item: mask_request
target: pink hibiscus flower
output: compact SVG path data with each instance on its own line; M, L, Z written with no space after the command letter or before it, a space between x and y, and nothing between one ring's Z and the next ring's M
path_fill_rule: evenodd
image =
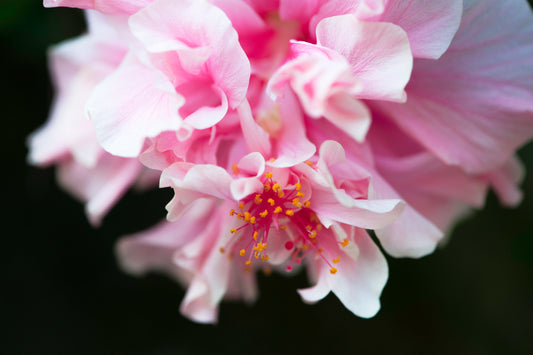
M263 267L288 272L305 263L313 286L299 291L305 302L315 302L332 291L351 312L363 317L373 316L380 307L379 297L388 275L386 260L365 230L373 229L384 251L395 257L420 257L431 253L459 219L483 205L488 189L493 188L505 205L515 205L522 199L518 187L524 172L513 155L518 147L533 136L533 17L526 1L464 0L438 1L350 0L257 1L241 0L140 0L132 1L44 0L45 6L70 6L100 11L120 35L105 40L120 44L120 50L94 51L107 57L76 63L74 73L89 67L90 80L77 73L75 79L59 80L58 112L49 128L34 136L31 160L70 166L65 185L75 191L72 176L83 181L80 193L86 201L98 197L101 216L138 174L138 161L161 173L160 186L174 188L175 198L167 205L169 221L121 241L116 249L124 269L139 274L154 270L167 272L189 288L180 311L198 322L214 322L221 299L235 297L253 301L257 295L253 271ZM66 111L84 107L92 126L66 140ZM89 173L77 163L89 160L94 163Z
M170 273L190 286L181 309L184 314L197 321L212 322L216 320L216 309L224 294L253 295L254 283L244 283L241 290L230 290L232 275L259 267L282 267L288 272L305 261L315 283L314 287L299 291L305 301L314 302L324 297L332 290L346 307L359 316L372 317L379 308L379 297L388 275L385 258L367 234L366 229L377 229L388 225L400 216L404 203L396 199L372 199L371 176L356 164L346 160L341 145L332 141L325 141L315 163L310 161L288 168L270 167L259 153L248 154L231 166L231 173L218 166L178 162L168 167L162 174L161 185L173 187L175 197L167 206L169 222L145 233L123 239L118 246L119 257L126 270L136 273L157 269Z

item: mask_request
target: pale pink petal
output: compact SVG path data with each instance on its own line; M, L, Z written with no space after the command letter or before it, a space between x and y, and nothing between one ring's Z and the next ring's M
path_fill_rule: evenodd
M230 189L230 185L233 180L225 170L215 165L198 165L178 162L165 169L162 173L160 183L160 187L172 187L181 191L177 197L185 203L190 201L184 198L184 191L190 191L193 195L214 197L220 199L227 199L232 200Z
M127 190L134 182L142 168L138 160L121 158L106 154L101 157L96 166L92 168L88 168L73 161L64 162L59 165L58 175L59 183L66 189L86 203L85 208L86 213L91 223L96 226L100 224L102 219L116 202L120 199Z
M245 97L250 75L250 65L246 56L239 44L237 32L232 28L231 23L222 10L206 1L185 0L177 2L173 0L157 0L149 6L131 17L129 21L132 32L145 46L149 51L160 52L177 51L182 66L194 75L209 76L215 85L226 94L230 108L236 108Z
M278 69L272 76L268 83L267 91L276 96L285 95L287 83L294 90L307 114L315 118L324 117L345 131L358 141L362 141L370 125L370 114L364 105L356 98L362 91L363 85L353 73L350 65L344 57L331 49L303 42L291 41L291 56L294 57Z
M364 2L383 2L383 12L379 14L375 14L368 16L360 16L359 18L366 21L376 21L389 22L400 26L407 34L414 58L430 58L435 59L440 57L447 49L460 24L463 6L462 0L438 1L412 0L406 0L398 1L390 0L368 1Z
M205 129L213 126L222 120L228 111L228 99L225 93L219 87L212 87L211 90L213 91L220 101L219 105L215 106L209 106L205 104L201 106L196 110L185 117L184 122L196 129ZM180 93L184 95L188 100L191 96L182 91ZM204 98L205 101L205 96L202 95Z
M426 218L447 234L451 227L468 211L472 208L479 208L483 206L488 188L488 183L480 177L470 176L464 173L464 171L456 167L446 165L429 153L422 153L405 157L376 158L377 168L382 176L393 186L395 190L401 192L401 197L408 202L411 207L418 211Z
M238 108L238 112L240 120L242 132L248 148L250 152L258 152L265 156L270 156L272 147L268 133L255 122L250 105L246 99Z
M219 251L220 237L226 232L219 227L227 223L226 213L212 213L211 216L206 218L205 227L203 231L197 235L193 241L175 253L173 257L174 263L190 272L193 277L180 308L181 313L197 322L208 323L216 322L218 305L226 293L229 283L232 264Z
M488 180L498 196L502 204L509 207L515 207L519 205L523 198L523 194L519 187L525 176L525 169L522 163L517 157L513 157L501 168L488 174Z
M379 229L391 224L401 215L406 203L398 199L382 200L366 200L350 199L346 195L342 202L352 202L348 205L342 205L337 197L331 191L327 191L320 189L315 189L310 200L312 208L319 216L319 218L324 217L336 221L367 229Z
M180 270L176 266L173 262L173 255L177 249L191 242L202 230L205 226L203 222L208 218L209 210L205 200L199 202L185 214L180 222L173 222L163 221L147 230L133 235L126 236L119 240L115 248L118 259L122 268L132 274L141 275L153 270L166 272L175 277L183 283L185 274Z
M116 71L97 86L88 101L86 107L87 114L93 120L96 130L96 135L102 147L112 154L127 157L136 157L140 152L147 137L154 137L165 130L177 130L182 123L177 111L184 101L175 91L173 86L163 74L156 70L143 65L130 55L124 61Z
M322 6L313 18L310 24L311 32L315 28L317 23L321 20L328 17L345 14L352 14L359 20L363 21L392 23L402 28L407 34L413 56L417 58L439 58L448 47L461 21L462 7L462 0L441 1L409 0L396 1L392 0L363 0L359 1L349 0L331 0Z
M406 89L410 98L405 105L382 104L389 116L395 120L402 129L415 138L446 163L460 166L470 173L486 173L498 168L510 158L516 149L533 135L533 65L531 59L533 55L533 17L528 4L522 1L468 1L465 10L462 24L448 51L438 60L420 60L415 63L412 79Z
M388 277L388 269L385 257L364 230L356 229L350 243L355 243L360 251L355 259L340 251L340 262L334 266L339 270L334 275L330 274L329 269L324 263L317 262L318 280L314 287L298 291L305 302L315 302L326 296L330 290L336 295L346 308L358 316L365 318L373 317L381 307L379 299Z
M253 152L242 158L237 165L237 168L242 175L252 175L249 177L239 178L231 182L230 188L234 200L238 201L253 193L258 193L263 191L263 183L258 178L265 172L265 161L262 155L256 152Z
M403 90L410 77L412 66L412 57L407 36L401 28L391 23L374 23L358 21L354 15L342 15L324 19L317 26L317 36L318 44L335 50L346 57L352 68L352 72L363 84L362 92L357 95L361 98L401 101L405 101L405 94Z
M411 257L416 258L424 256L433 252L437 245L444 235L434 224L414 209L408 204L406 204L402 214L394 223L375 231L377 236L386 252L395 257ZM375 191L374 198L400 198L401 196L382 178L378 174L374 174L372 182Z
M295 97L290 91L286 91L284 96L275 101L279 106L279 114L282 120L282 127L276 140L274 156L277 159L269 165L280 168L285 167L290 167L309 159L315 153L316 149L315 145L310 142L306 136L304 118L299 105Z

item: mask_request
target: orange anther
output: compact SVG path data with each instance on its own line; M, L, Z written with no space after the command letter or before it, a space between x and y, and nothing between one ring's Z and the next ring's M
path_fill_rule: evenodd
M240 169L238 168L238 164L234 163L233 165L232 163L232 169L234 174L237 175L240 173Z
M330 269L330 273L333 274L334 274L338 271L337 270L335 267L331 267Z

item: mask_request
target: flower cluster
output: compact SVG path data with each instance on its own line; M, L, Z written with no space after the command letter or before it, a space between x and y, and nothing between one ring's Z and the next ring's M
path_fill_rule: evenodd
M60 184L85 203L88 217L95 226L132 185L171 187L175 195L167 205L167 219L149 230L121 239L116 252L123 268L136 275L157 269L170 275L189 288L181 305L181 313L198 322L216 322L218 303L226 297L253 301L257 296L255 277L256 271L289 273L305 266L312 286L298 291L305 302L316 302L332 291L349 310L360 317L372 317L380 308L379 298L388 277L387 261L368 233L373 232L385 252L395 257L420 257L431 253L459 219L482 204L491 187L505 206L518 205L523 171L513 152L533 136L533 18L526 0L451 0L445 1L387 0L43 0L46 7L66 6L87 9L88 32L57 46L50 51L50 65L57 93L48 123L31 136L29 160L36 165L56 165Z

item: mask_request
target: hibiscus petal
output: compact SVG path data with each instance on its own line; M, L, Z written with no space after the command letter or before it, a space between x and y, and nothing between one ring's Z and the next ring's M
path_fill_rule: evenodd
M63 162L59 166L58 175L59 183L67 190L82 200L86 201L85 210L90 222L95 226L99 225L102 219L123 195L134 182L141 170L142 165L135 159L126 159L104 154L99 160L96 166L88 168L74 161Z
M523 200L523 194L518 185L522 182L525 176L525 169L522 163L517 157L512 157L504 166L488 175L488 179L503 205L510 207L516 207Z
M94 122L97 137L102 147L112 154L125 157L134 157L139 154L147 137L154 137L165 130L177 130L183 122L178 115L178 109L183 105L184 101L175 91L173 86L163 74L156 70L145 66L136 60L132 55L128 55L118 69L96 86L86 105L86 113Z
M411 0L393 1L389 0L369 1L364 2L383 2L383 12L369 16L359 16L360 19L368 21L376 21L389 22L400 26L407 34L414 58L430 58L434 59L438 58L445 52L457 30L461 21L462 9L462 0L437 1L417 0Z
M250 76L250 65L246 55L240 46L237 33L233 28L230 21L222 10L206 1L187 0L177 2L173 0L157 0L149 6L131 17L129 22L132 32L145 46L149 51L156 52L176 51L180 57L181 65L195 75L209 76L213 80L214 84L224 92L231 108L237 107L245 97Z
M271 166L280 168L293 166L310 158L315 153L316 149L315 145L310 142L306 136L306 132L303 115L295 97L290 91L286 91L284 96L280 97L276 102L279 106L282 119L282 128L279 135L276 140L276 148L277 152L275 161L268 164Z
M326 296L330 290L336 295L346 308L358 316L365 318L373 317L381 307L379 299L388 277L388 269L385 257L364 230L356 229L354 237L351 242L356 244L359 250L358 256L354 259L344 254L339 258L340 262L335 266L338 270L336 274L331 274L328 267L321 260L317 260L318 280L314 287L297 291L306 302L315 302Z
M270 138L267 132L257 124L253 117L250 105L247 100L244 100L238 108L239 117L244 138L249 151L254 152L258 152L265 156L270 156L272 147L271 148Z
M439 230L436 226L407 204L401 216L392 224L381 229L375 231L377 236L386 252L395 257L411 257L416 258L424 256L434 251L438 243L443 237L443 232ZM399 198L400 196L384 179L377 174L374 174L372 181L375 193L373 198Z
M375 229L382 228L393 223L401 214L405 206L404 202L398 199L384 200L365 200L349 199L347 195L342 200L343 202L350 201L350 205L342 205L333 192L320 189L314 189L312 197L310 201L312 208L320 217L323 216L332 220L367 229Z
M324 19L317 26L317 34L318 44L335 50L347 58L352 67L353 74L364 84L362 90L357 96L361 98L400 101L405 101L405 94L403 90L410 77L412 66L412 57L406 33L400 27L390 23L380 23L362 22L352 15L342 15Z
M515 150L533 135L533 44L533 17L528 4L522 1L469 1L465 9L463 22L448 51L438 61L420 60L415 63L412 79L406 89L409 96L407 103L400 105L385 103L380 104L401 128L416 139L446 163L460 166L470 173L484 173L497 169L512 156Z

